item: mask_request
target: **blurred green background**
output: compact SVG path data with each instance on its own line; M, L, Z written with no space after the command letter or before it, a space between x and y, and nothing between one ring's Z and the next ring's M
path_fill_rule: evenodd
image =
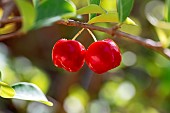
M51 53L54 43L61 38L72 39L76 33L80 30L80 28L64 26L65 25L52 25L54 26L47 27L32 31L25 35L19 38L8 39L0 43L0 68L4 81L11 84L21 81L30 82L38 85L47 96L48 99L54 103L54 107L49 107L40 103L24 101L13 99L8 99L0 98L0 113L170 113L170 61L159 54L149 49L128 40L123 39L119 37L114 37L113 39L118 45L120 47L123 59L121 64L119 67L101 75L96 74L91 71L86 64L83 67L79 72L72 73L56 67L52 64ZM147 19L145 7L151 0L136 0L130 17L139 25L137 26L123 25L121 30L132 34L152 39L158 41L160 34L156 31L157 27L152 25ZM87 31L85 31L76 39L79 41L87 48L93 41L91 37ZM112 0L103 0L102 7L106 8L107 10L112 11L115 5ZM107 38L113 38L108 35L100 32L94 31L96 38L100 40ZM76 5L78 9L88 4L86 1L76 0L72 0ZM112 24L106 23L95 24L97 25L111 28ZM80 16L79 21L87 21L88 17L87 15ZM107 4L106 5L106 1L111 3Z

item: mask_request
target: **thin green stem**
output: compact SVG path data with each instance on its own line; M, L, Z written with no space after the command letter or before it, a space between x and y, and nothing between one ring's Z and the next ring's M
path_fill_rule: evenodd
M95 42L97 42L97 40L95 36L90 29L87 29L87 30L90 34Z
M72 40L76 40L77 37L81 34L84 29L83 27L72 39Z

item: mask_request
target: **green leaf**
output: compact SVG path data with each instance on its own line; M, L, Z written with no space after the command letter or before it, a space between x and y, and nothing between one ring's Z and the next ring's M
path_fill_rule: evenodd
M40 0L32 0L34 7L37 7L39 4Z
M90 4L92 5L86 6L84 7L79 9L78 11L77 9L77 14L83 14L96 13L101 13L101 14L105 13L105 9L104 11L100 6L94 4Z
M134 20L133 21L138 25L134 26L136 25L123 24L119 30L133 35L139 36L141 34L142 30L140 21L136 18L130 18Z
M96 17L95 17L89 21L88 22L89 24L101 22L114 22L118 23L119 22L118 18L117 13L110 13L108 14L102 14Z
M13 85L12 86L12 87L15 91L16 93L14 97L13 98L17 99L26 100L35 101L43 103L49 106L53 106L53 103L47 100L47 99L43 93L35 84L23 82L18 82L20 83L17 83Z
M90 5L91 4L95 4L99 5L100 4L100 0L88 0L88 4Z
M72 17L76 15L76 8L72 1L66 0L68 1L64 0L47 0L43 2L37 7L38 16L37 14L37 16L35 28L43 27L44 26L48 26L50 25L58 20L60 20L62 18L68 18Z
M1 81L0 82L0 96L4 98L13 98L15 94L15 90L10 86L6 83Z
M170 0L166 0L165 3L165 20L168 22L170 22Z
M95 17L89 21L88 22L89 24L101 22L110 22L119 23L118 14L116 13L109 13L107 14L103 14L96 17ZM129 18L128 18L123 22L126 24L136 25L134 21Z
M129 16L133 6L134 0L117 0L117 9L119 17L119 21L122 22L124 22L128 16Z
M88 5L93 4L99 5L100 4L100 0L88 0ZM89 14L89 20L97 16L96 14Z
M109 12L112 11L117 11L116 0L101 0L100 5L103 9Z
M26 32L30 30L33 26L36 18L36 11L32 5L28 0L15 0L16 3L22 16L23 21L21 30L24 32Z

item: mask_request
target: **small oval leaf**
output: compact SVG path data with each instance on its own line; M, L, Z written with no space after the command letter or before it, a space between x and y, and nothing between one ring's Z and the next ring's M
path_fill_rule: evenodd
M23 82L18 82L20 83L17 83L13 85L12 86L12 87L15 91L16 93L14 97L13 98L17 99L26 100L35 101L43 103L49 106L53 106L53 103L47 100L47 99L43 93L40 89L40 88L35 85L35 84Z
M0 28L0 35L11 33L15 31L16 29L16 24L14 23L8 23L10 24L6 24L3 28Z
M99 5L100 4L100 0L88 0L88 5L93 4ZM97 16L96 14L89 14L89 20Z
M103 14L93 18L89 21L88 20L88 24L96 23L101 22L108 22L119 23L118 14L116 13L109 13L107 14ZM132 20L129 18L127 18L124 22L125 24L136 25L136 23Z
M108 14L102 14L98 16L93 18L89 21L88 22L89 24L101 22L114 22L118 23L119 22L118 18L117 13L110 13Z
M15 94L15 90L10 86L6 83L1 81L0 82L0 96L4 98L13 98Z
M137 26L137 25L131 18L127 17L127 18L123 23L131 25L133 25Z
M36 6L37 10L38 15L37 13L36 25L35 23L34 28L38 28L51 25L53 23L61 19L62 18L68 18L72 17L76 15L76 7L73 2L72 2L69 0L47 0L43 2L38 6L37 7Z
M119 21L122 22L124 22L128 16L129 16L133 6L134 0L117 0L117 9L119 17Z
M105 13L105 12L106 11L99 6L94 4L90 4L92 5L86 6L77 10L77 14L83 14L96 13L102 13L100 14Z
M6 34L16 31L16 24L14 23L9 23L8 25L7 23L4 27L0 28L0 35ZM0 8L0 18L2 18L3 12L2 8ZM12 18L12 16L8 17L11 18Z
M112 11L117 11L116 0L101 0L100 5L103 9L109 12Z

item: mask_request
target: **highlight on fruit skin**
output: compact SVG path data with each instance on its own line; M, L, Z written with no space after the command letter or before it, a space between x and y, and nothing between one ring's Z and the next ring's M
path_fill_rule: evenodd
M73 40L61 39L57 41L54 46L52 50L52 58L53 62L56 67L62 68L70 72L75 72L79 70L80 70L80 69L84 64L85 60L85 56L86 50L84 46L79 42L75 40Z
M98 41L91 44L88 48L86 52L86 54L85 58L86 62L90 69L96 73L101 74L120 65L121 59L122 59L119 47L117 45L113 40L109 39L105 39L105 40Z

